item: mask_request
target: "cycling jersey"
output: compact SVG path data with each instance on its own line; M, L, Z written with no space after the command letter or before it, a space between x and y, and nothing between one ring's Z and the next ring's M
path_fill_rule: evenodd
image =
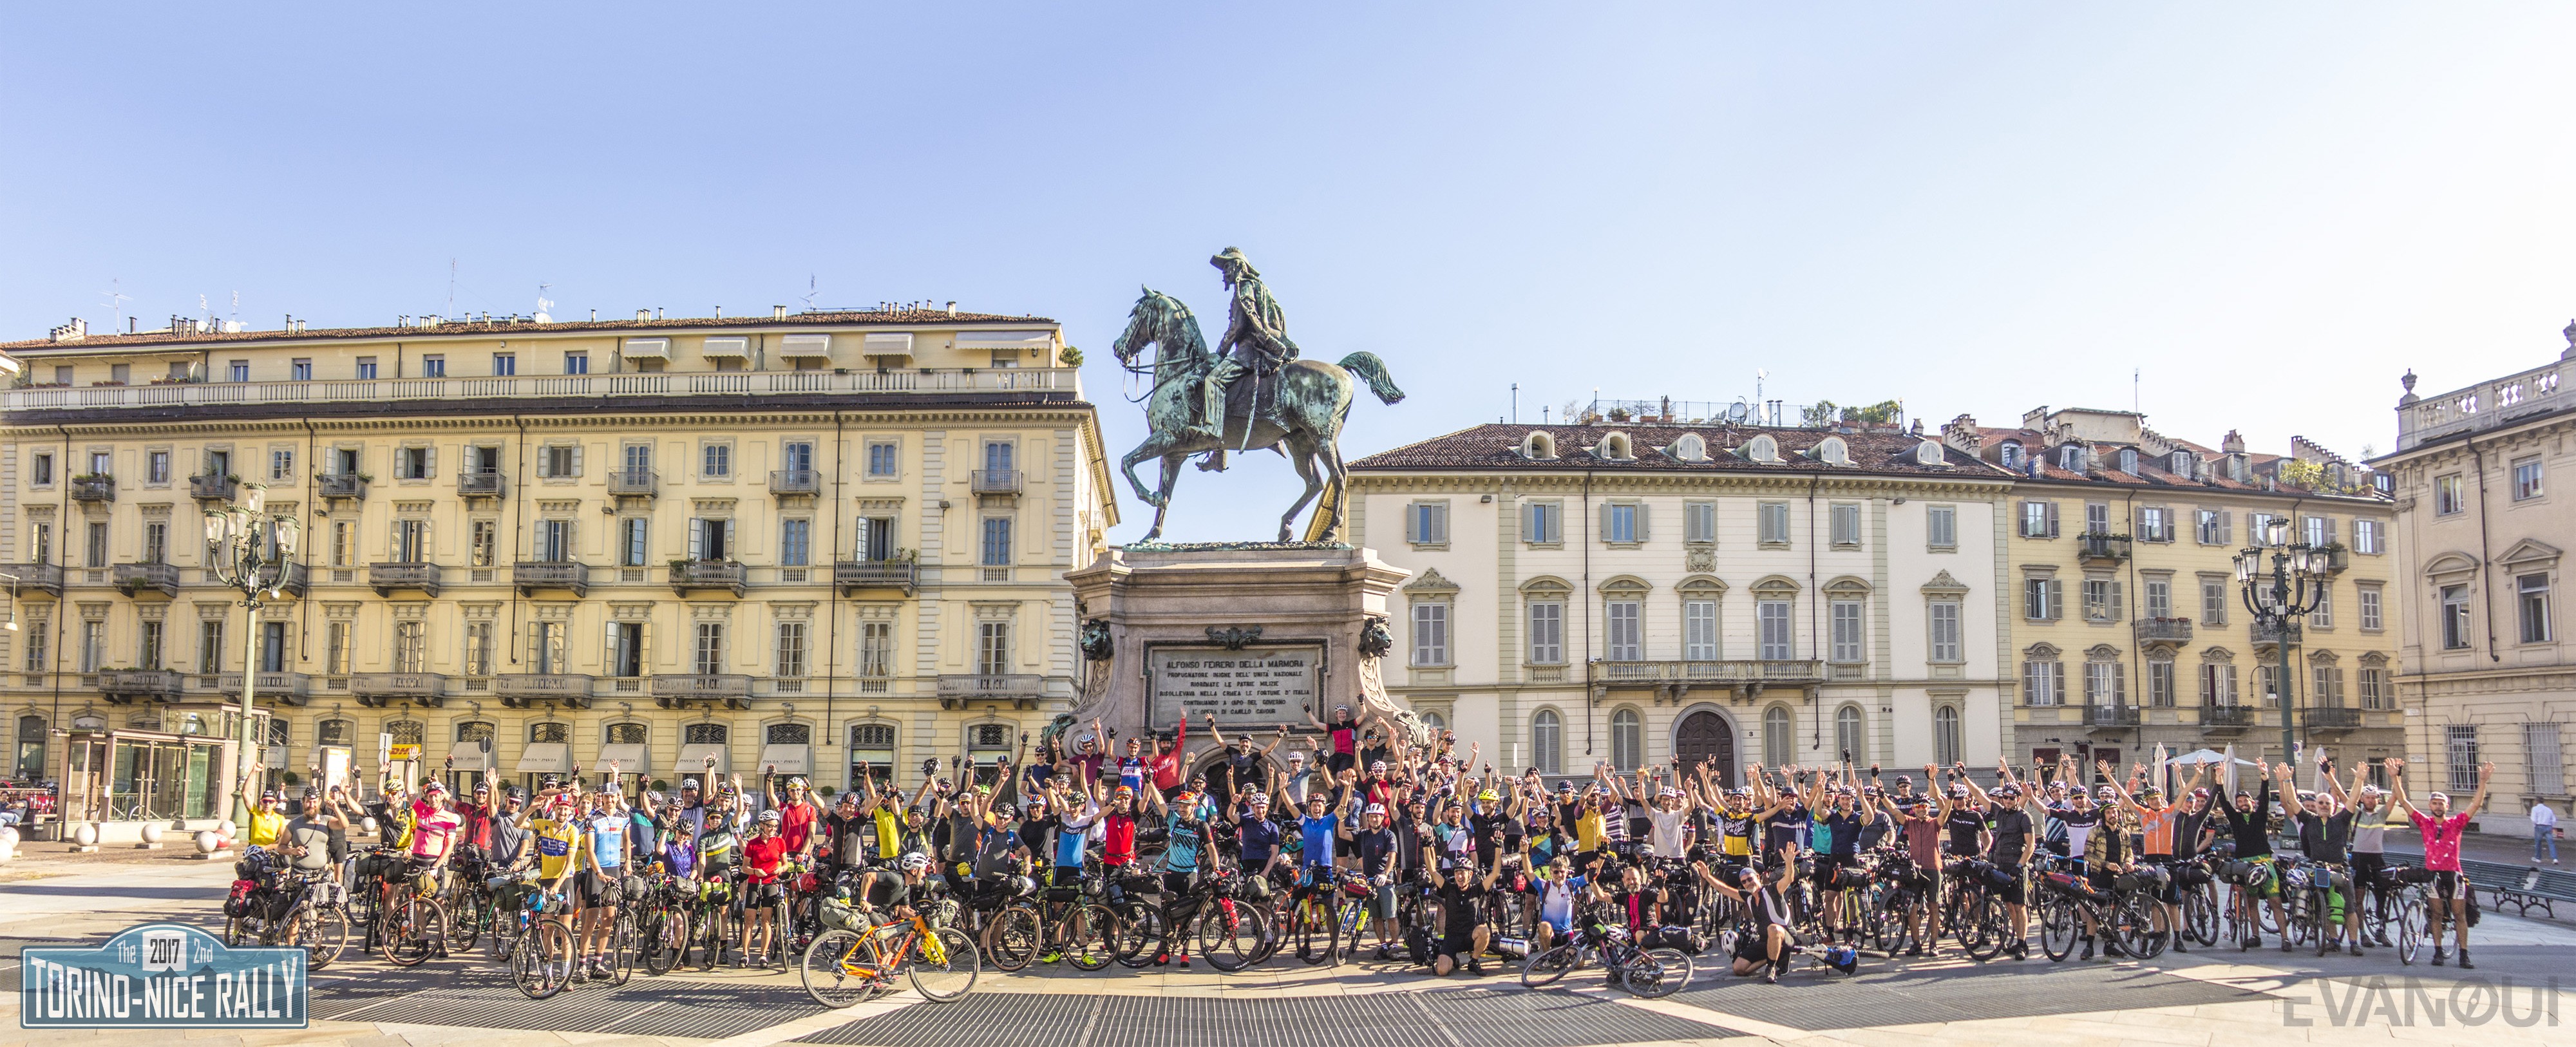
M1577 849L1583 852L1599 851L1605 838L1605 818L1597 807L1585 806L1573 820L1576 829Z
M1766 820L1766 852L1779 851L1808 835L1810 823L1810 811L1801 803L1779 811Z
M1360 859L1362 872L1373 878L1387 874L1400 846L1398 833L1390 826L1376 829L1364 829L1354 835L1354 851Z
M454 813L434 808L424 803L415 810L410 853L417 857L432 859L444 856L461 822Z
M1114 868L1126 866L1134 860L1135 852L1136 820L1133 815L1125 813L1110 813L1103 821L1104 865Z
M2384 836L2391 808L2383 803L2378 809L2366 811L2356 810L2353 817L2350 844L2354 853L2384 854Z
M1721 854L1733 857L1749 857L1751 853L1751 839L1755 820L1751 812L1720 812Z
M1657 857L1678 859L1684 856L1684 829L1691 812L1687 809L1662 810L1650 808L1647 815L1651 824L1648 836L1648 852Z
M2421 834L2425 869L2437 872L2459 873L2461 838L2469 819L2466 813L2453 813L2440 818L2420 813L2410 815L2411 822Z
M710 823L706 832L700 836L698 843L699 859L708 879L718 875L737 861L740 842L731 829L717 823Z
M2171 805L2158 809L2143 810L2142 825L2143 835L2141 854L2152 857L2170 857L2174 851L2174 834L2180 819L2180 809Z
M592 867L611 871L620 869L624 863L624 847L627 829L627 820L624 815L611 813L590 819L587 834L591 843L593 856Z
M2183 810L2173 818L2172 855L2177 860L2187 860L2197 856L2201 848L2201 841L2209 813L2205 809L2198 812Z
M777 880L780 867L788 849L783 839L777 836L755 837L742 845L745 880L755 884L767 884Z
M891 858L902 853L902 820L899 813L881 805L872 812L877 838L877 852L880 857Z
M1267 863L1281 841L1282 835L1276 824L1268 819L1246 815L1237 822L1241 864L1249 869ZM1076 864L1063 862L1059 856L1059 864Z
M854 894L866 906L880 910L886 910L896 906L910 905L917 891L902 874L892 870L878 869L869 872L861 879Z
M540 877L549 880L559 879L578 865L574 847L579 842L580 828L578 822L537 819L529 822L529 828L535 838L538 852Z
M2297 815L2297 829L2302 853L2312 861L2340 863L2345 862L2345 849L2354 819L2351 811L2345 811L2323 817L2311 810Z
M1310 867L1320 866L1331 867L1335 856L1336 832L1339 826L1339 817L1335 814L1328 814L1318 817L1308 817L1301 820L1300 831L1302 846L1301 866Z
M1910 858L1919 870L1927 873L1938 872L1940 868L1938 850L1943 826L1939 819L1925 816L1909 819L1904 823L1903 833Z
M779 806L778 810L781 816L780 838L791 852L802 852L811 838L816 820L816 810L809 802L792 801Z
M2023 861L2032 827L2030 816L2019 808L2002 808L1993 813L1988 824L1993 836L1993 856L1996 863L2003 865L2018 865Z
M1827 853L1838 859L1856 857L1863 820L1858 812L1847 812L1830 815L1820 821L1828 830Z
M1199 866L1201 850L1205 841L1205 825L1194 817L1186 818L1177 812L1168 816L1166 828L1167 834L1164 856L1164 869L1168 872L1196 872Z
M2082 809L2070 805L2052 808L2050 812L2056 821L2064 827L2066 848L2070 856L2086 855L2089 838L2103 821L2103 808Z
M2239 812L2233 804L2219 804L2216 809L2228 822L2235 846L2235 858L2243 860L2272 855L2272 851L2267 832L2267 814L2270 800L2271 780L2265 779L2260 784L2250 812Z
M1971 808L1960 806L1951 809L1942 823L1948 834L1947 853L1954 856L1976 856L1981 853L1980 835L1986 827L1985 815Z
M1581 895L1588 881L1584 876L1571 876L1562 882L1551 879L1542 881L1540 911L1540 917L1561 932L1570 928L1575 899Z

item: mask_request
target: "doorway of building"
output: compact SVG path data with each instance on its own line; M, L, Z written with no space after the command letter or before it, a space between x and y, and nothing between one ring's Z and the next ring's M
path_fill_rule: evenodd
M1718 782L1731 788L1738 783L1733 727L1723 715L1712 709L1699 709L1685 715L1676 725L1674 735L1674 751L1686 767L1694 767L1704 759L1715 759Z

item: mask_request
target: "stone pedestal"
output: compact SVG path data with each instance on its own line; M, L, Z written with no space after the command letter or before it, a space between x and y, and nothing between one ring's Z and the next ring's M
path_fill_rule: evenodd
M1339 703L1411 723L1378 682L1377 663L1388 651L1388 596L1408 575L1363 549L1328 543L1212 543L1115 547L1096 562L1066 574L1077 598L1083 668L1070 734L1079 738L1095 717L1122 737L1170 729L1185 714L1198 734L1209 711L1228 734L1310 729L1308 706L1322 719Z

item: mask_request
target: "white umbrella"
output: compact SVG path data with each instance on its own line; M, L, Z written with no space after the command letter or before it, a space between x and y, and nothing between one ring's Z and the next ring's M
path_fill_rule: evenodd
M2179 765L2220 764L2233 760L2234 764L2245 766L2260 766L2253 761L2233 757L2229 754L2207 749L2201 749L2192 752L2172 757L2169 762Z

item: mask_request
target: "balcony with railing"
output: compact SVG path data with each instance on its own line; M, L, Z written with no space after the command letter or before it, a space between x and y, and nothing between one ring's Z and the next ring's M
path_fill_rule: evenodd
M444 674L421 672L358 673L349 679L349 688L362 706L379 707L402 702L437 708L443 701L447 678Z
M2130 559L2132 550L2132 540L2130 536L2098 533L2086 533L2078 536L2077 556L2080 562L2091 563L2121 563Z
M2271 623L2258 620L2250 626L2251 643L2258 647L2278 647L2284 639L2294 646L2302 642L2302 628L2297 622Z
M649 468L619 468L611 471L607 479L609 494L614 496L655 497L658 492L658 472Z
M2260 711L2253 706L2206 704L2199 709L2199 723L2204 732L2218 734L2234 734L2260 725Z
M253 695L257 698L273 698L290 705L301 706L306 704L310 693L310 675L299 672L263 672L252 674ZM243 674L239 672L221 673L217 678L216 690L223 695L239 695L243 688Z
M769 475L769 489L774 496L811 496L817 494L821 487L819 473L811 469L772 470Z
M182 674L174 670L110 670L100 674L99 688L111 704L124 704L137 700L143 700L173 703L180 701L185 689Z
M857 590L874 589L896 589L906 596L914 595L917 587L918 565L914 560L841 560L834 563L834 584L840 588L844 596L853 595Z
M2080 706L2085 727L2100 729L2118 729L2138 726L2141 720L2141 711L2138 706L2124 705L2088 705Z
M2193 635L2193 620L2186 617L2143 617L2133 620L2134 639L2141 644L2157 643L2179 645L2191 643Z
M70 495L74 501L83 502L112 503L116 497L116 483L111 475L76 476L71 480Z
M2356 708L2332 706L2311 706L2300 710L2302 725L2311 731L2348 731L2360 728L2363 724L2362 711Z
M326 474L319 478L317 486L319 496L325 499L364 500L368 495L368 482L363 476L356 474Z
M231 476L209 474L190 477L189 484L191 497L200 500L232 500L237 496L239 484L237 479Z
M399 590L416 591L431 597L437 596L441 588L442 568L438 564L407 562L371 563L367 569L367 583L381 598Z
M1595 686L1667 689L1677 700L1694 688L1727 688L1740 698L1751 698L1772 687L1803 687L1823 684L1828 671L1824 661L1811 659L1742 659L1728 660L1593 661L1586 666L1587 681Z
M1044 694L1044 677L1034 674L947 674L937 677L937 693L943 708L961 708L972 701L1010 701L1016 708L1034 708L1036 703Z
M693 591L724 590L737 597L743 596L747 580L747 570L744 564L732 561L683 560L673 562L669 569L669 581L676 594L685 597Z
M2406 452L2430 440L2503 427L2533 416L2547 414L2576 406L2576 386L2568 385L2568 379L2576 378L2576 359L2561 359L2537 368L2452 391L2424 397L2399 409L2397 450Z
M728 709L748 709L753 682L752 676L739 674L658 674L650 678L650 687L658 706L665 708L680 708L692 702L710 703Z
M56 597L61 595L64 583L63 569L60 565L47 563L22 563L18 564L0 564L0 583L8 583L15 595L41 593Z
M140 595L146 591L155 592L164 597L175 597L180 581L179 568L168 563L120 563L113 567L113 583L129 597Z
M532 596L540 590L567 591L577 598L586 595L589 565L568 561L519 561L513 565L512 580L522 597Z
M970 472L970 485L972 493L979 495L1016 495L1023 490L1025 474L1021 471L1013 469L977 469Z
M287 565L284 576L274 590L282 595L300 598L306 595L309 585L310 572L306 564L299 562L293 562Z
M652 398L715 395L797 395L948 396L963 393L1081 392L1078 368L959 368L836 372L824 370L753 372L635 372L611 374L490 376L261 382L183 383L131 386L22 388L0 391L0 411L37 411L251 405L421 403L439 401Z
M593 677L586 674L513 673L494 677L494 688L506 708L525 708L543 704L581 709L590 707Z
M469 498L502 498L506 493L507 486L505 475L499 472L463 472L458 475L457 481L459 496Z

